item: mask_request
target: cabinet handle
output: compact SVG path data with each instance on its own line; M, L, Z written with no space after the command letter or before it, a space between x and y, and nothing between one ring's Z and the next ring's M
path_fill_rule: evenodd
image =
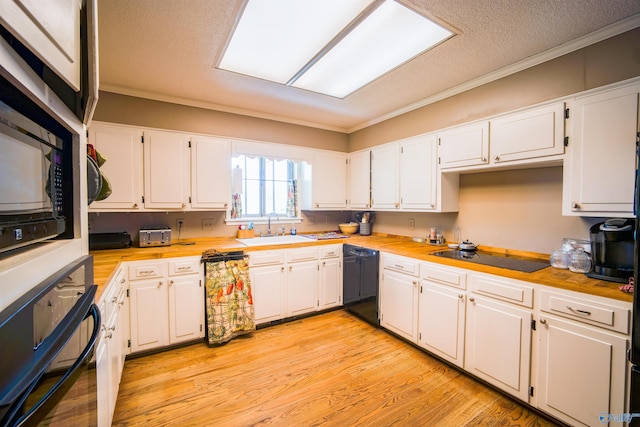
M113 297L111 301L111 303L117 303L117 297Z
M547 323L546 319L542 318L541 317L540 322L541 324L545 324Z
M113 335L112 334L110 331L109 333L105 335L106 340L107 339L111 339Z
M575 309L570 306L566 306L570 311L576 314L584 316L590 316L592 312L588 311L579 309Z
M115 327L117 326L113 325L112 326L107 329L107 330L112 331L113 331L117 328Z
M186 266L181 267L178 267L177 271L189 271L191 270L191 266Z
M152 270L142 270L137 273L140 275L147 275L152 274L155 272Z
M470 297L469 300L470 302L474 302L475 300L475 298L474 297Z
M394 263L394 267L402 269L404 269L404 266L403 265L395 264Z

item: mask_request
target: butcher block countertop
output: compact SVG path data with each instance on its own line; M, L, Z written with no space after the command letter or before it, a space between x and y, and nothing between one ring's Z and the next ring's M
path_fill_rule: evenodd
M285 249L315 245L324 245L348 243L412 258L466 269L549 286L628 302L632 302L632 295L618 290L620 284L590 278L583 274L575 273L568 270L556 269L550 266L532 273L526 273L435 256L430 253L447 249L447 246L434 246L422 243L417 243L408 237L377 234L369 236L352 235L348 238L321 240L312 240L302 243L247 247L230 237L188 239L189 245L174 244L167 247L133 248L90 251L94 258L94 275L98 290L96 298L99 299L107 284L120 262L192 256L200 256L204 251L213 250L224 252L243 250L244 252L274 249ZM479 250L494 252L503 252L514 255L531 257L532 259L548 261L549 255L543 254L531 253L479 246Z

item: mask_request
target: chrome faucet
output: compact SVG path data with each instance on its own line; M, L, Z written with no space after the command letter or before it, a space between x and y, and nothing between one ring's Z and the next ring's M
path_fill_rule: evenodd
M275 212L273 212L269 214L268 219L268 225L267 236L271 236L271 217L272 215L276 215L276 220L279 221L279 217L277 213ZM277 237L277 233L276 231L276 235Z

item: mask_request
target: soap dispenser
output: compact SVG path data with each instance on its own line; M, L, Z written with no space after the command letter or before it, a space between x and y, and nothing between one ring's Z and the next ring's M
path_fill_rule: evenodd
M297 233L297 231L295 227L295 224L292 223L291 229L290 232L291 235L296 235Z

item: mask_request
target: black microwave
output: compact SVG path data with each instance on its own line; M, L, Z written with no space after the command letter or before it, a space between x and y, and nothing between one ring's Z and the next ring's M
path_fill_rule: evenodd
M73 238L73 161L72 156L73 134L33 102L6 79L0 78L0 253L52 238Z

